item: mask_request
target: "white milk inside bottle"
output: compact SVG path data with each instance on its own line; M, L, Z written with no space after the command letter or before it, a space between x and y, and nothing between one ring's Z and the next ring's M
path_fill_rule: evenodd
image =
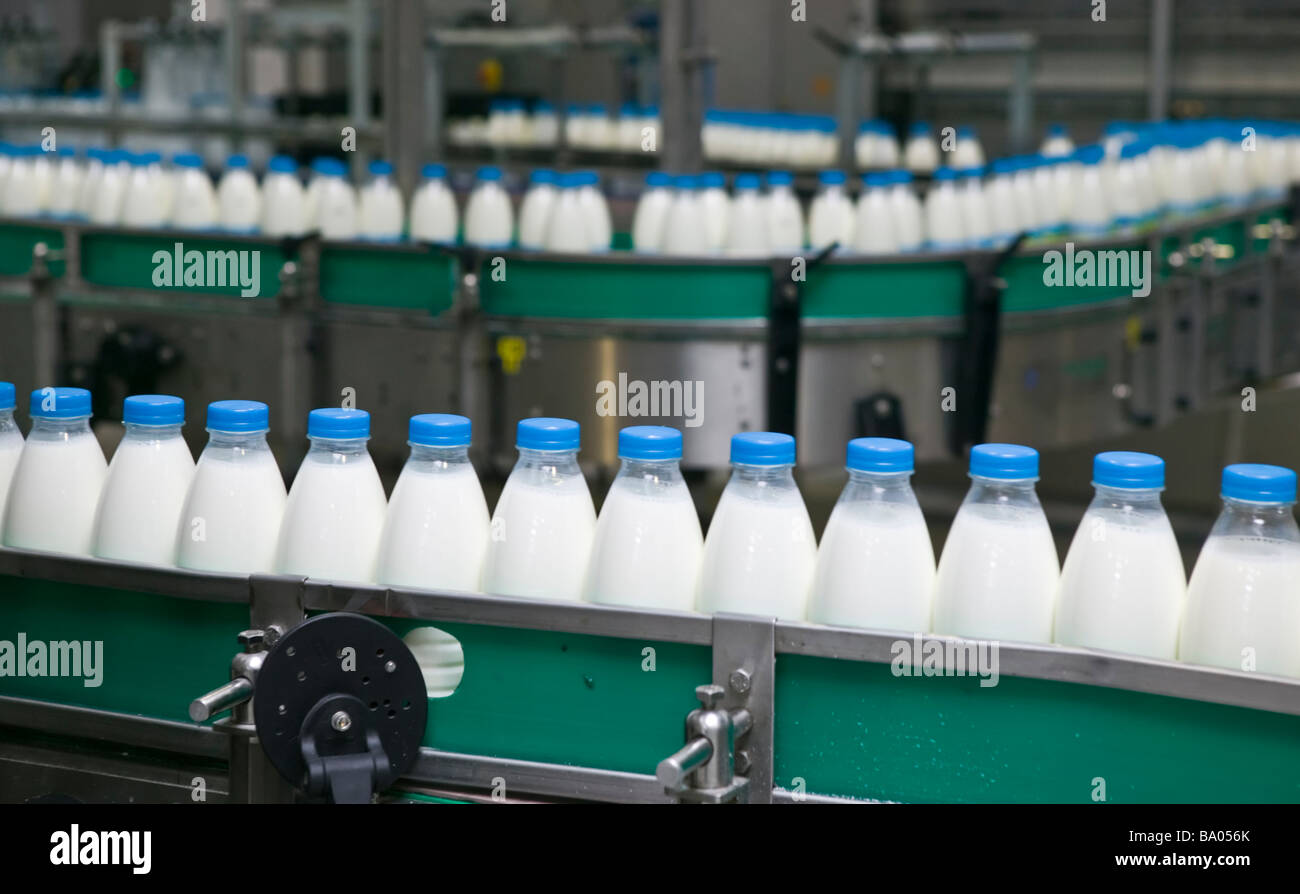
M557 199L556 178L555 172L548 169L537 169L531 173L529 187L525 194L520 207L519 240L520 247L532 250L539 250L545 247L548 224Z
M923 122L916 122L911 126L908 139L903 150L903 166L910 171L918 173L929 173L940 166L940 157L938 143L931 137L929 123Z
M1034 200L1039 212L1039 235L1055 235L1060 233L1065 222L1062 216L1055 167L1060 161L1037 155L1033 160L1030 171L1034 192Z
M985 155L973 127L966 125L956 127L956 140L950 163L951 166L958 169L981 168L985 166Z
M966 237L961 210L961 205L956 188L956 171L946 166L935 170L931 184L925 198L925 217L928 248L933 251L944 252L959 251L966 246Z
M885 173L872 173L863 177L865 187L857 203L853 248L861 254L883 255L892 254L900 249L896 230L895 209L891 194L891 178Z
M324 180L331 165L335 160L325 157L319 157L312 160L310 167L311 173L304 191L303 206L303 218L305 231L313 231L319 228L319 213L320 197L324 184Z
M16 389L12 383L0 382L0 534L2 534L8 496L13 476L23 449L24 442L21 432L14 419L14 412L16 405Z
M299 236L305 232L304 190L299 180L297 162L289 156L278 155L271 158L268 164L268 171L263 183L263 207L261 230L264 235L274 237Z
M91 395L81 388L43 388L32 392L29 410L33 424L13 474L3 524L3 541L5 546L90 556L92 549L95 512L108 466L98 442L90 428Z
M854 243L854 206L845 189L846 176L842 171L829 170L819 173L820 190L811 203L809 218L809 245L815 249L823 248L836 241L842 249L850 249Z
M1131 141L1122 147L1111 189L1107 190L1105 198L1106 204L1113 214L1112 222L1117 229L1124 233L1130 233L1143 222L1145 216L1143 186L1140 182L1138 160L1146 149L1142 141Z
M218 215L220 224L226 231L238 233L250 233L255 232L261 218L261 195L257 182L249 170L247 156L236 154L229 157L225 171L218 184Z
M768 253L769 247L764 203L759 191L760 180L757 174L744 173L736 175L727 231L727 253L739 256L756 256Z
M997 159L992 166L993 175L988 184L986 191L990 225L996 244L1007 244L1022 231L1015 199L1013 182L1015 167L1015 161L1011 159Z
M1055 613L1055 642L1169 660L1176 659L1180 626L1186 595L1186 578L1176 538L1159 499L1164 485L1164 461L1143 453L1111 452L1096 455L1092 472L1096 493L1075 534L1062 569Z
M583 253L588 252L587 219L581 198L581 176L574 173L567 173L561 176L554 207L548 222L545 247L548 251L568 253Z
M795 440L789 435L766 432L743 432L731 438L732 473L717 506L706 537L697 602L701 612L733 612L776 617L783 620L802 620L805 616L817 559L817 544L807 510L792 474L795 457Z
M63 218L71 217L77 213L84 170L76 157L74 148L64 146L59 148L57 152L58 159L51 185L49 200L47 206L48 213L54 217Z
M193 478L195 462L180 432L184 422L184 401L178 397L159 395L136 395L125 399L123 414L125 432L111 460L96 513L93 553L101 558L169 566L175 563L176 539L185 499Z
M509 246L513 237L513 212L509 196L501 184L502 174L499 168L492 166L483 166L477 172L477 182L468 199L465 214L465 240L467 244L488 248L501 248Z
M86 151L87 158L84 174L76 201L75 214L80 218L89 219L93 211L96 194L103 177L107 159L111 158L111 152L100 147L91 147ZM4 178L0 177L0 184Z
M962 226L966 244L971 247L979 249L991 247L994 241L982 175L983 167L972 167L958 170L959 183L958 194Z
M402 195L393 179L393 167L390 162L378 160L371 162L368 169L372 180L361 190L359 204L359 222L358 233L361 238L376 241L396 241L401 239L405 214Z
M575 421L542 417L522 420L517 425L518 460L505 485L492 518L482 589L489 594L574 601L582 599L597 518L587 485L577 462L579 427Z
M151 153L141 153L131 156L130 173L123 203L122 222L125 226L142 228L159 227L164 223L163 204L163 196L159 188L160 184Z
M861 123L854 141L854 160L858 169L867 169L875 166L876 146L877 134L874 120Z
M583 212L587 242L587 250L596 253L608 251L611 246L612 234L612 225L608 205L599 185L599 177L595 171L582 171L575 174L578 179L578 200Z
M329 159L323 176L319 197L317 228L323 240L334 241L346 241L356 239L358 235L359 216L356 192L347 178L347 167L339 160Z
M1084 238L1100 238L1109 231L1112 221L1112 216L1106 200L1106 191L1103 184L1101 172L1104 151L1101 146L1090 145L1079 148L1074 155L1081 167L1077 194L1074 201L1070 228L1077 235Z
M1073 142L1068 135L1067 128L1063 124L1055 123L1048 126L1045 139L1040 149L1040 154L1047 157L1067 157L1076 150Z
M412 417L409 426L410 453L389 501L379 552L377 581L384 585L480 592L489 534L489 515L481 484L468 456L471 434L471 421L462 415L426 414Z
M918 251L924 244L924 228L921 204L912 188L912 174L904 170L895 170L888 173L892 187L890 198L895 234L900 252L909 252Z
M172 223L175 228L193 230L207 230L215 228L217 221L217 206L216 193L210 179L204 170L201 157L193 152L176 155L172 161L178 172L176 197L173 210Z
M115 150L107 154L104 171L96 186L94 197L89 216L91 222L99 225L108 226L117 224L121 219L123 202L130 173L128 158L129 154L121 150Z
M698 198L699 209L703 219L705 244L706 249L710 252L721 251L726 244L727 230L730 213L730 202L725 189L725 177L721 172L712 171L701 174L698 181L701 188Z
M273 572L276 547L286 499L284 482L266 439L270 413L265 403L243 400L225 400L210 403L207 412L208 442L198 461L177 529L177 566L198 570L247 574Z
M936 568L932 544L920 507L910 486L915 451L909 442L884 438L866 438L849 441L847 452L848 481L836 504L821 540L807 620L823 624L928 633Z
M875 125L874 158L873 167L885 169L893 169L899 167L901 156L901 151L897 137L891 125L883 120L878 120Z
M3 195L0 205L7 216L38 216L43 210L40 200L40 191L35 172L35 161L41 153L39 146L15 147L12 151L12 159L8 176L3 182Z
M55 171L55 161L57 157L55 151L47 151L40 145L36 145L36 151L32 155L32 177L35 188L38 213L45 213L48 209Z
M699 195L698 177L682 174L674 179L675 189L665 225L663 249L664 254L676 256L701 255L707 253L705 227Z
M641 193L634 215L632 227L632 238L634 251L646 253L656 253L662 250L665 238L666 223L672 200L672 194L669 188L672 182L671 178L666 172L654 171L646 176L646 189Z
M447 182L447 172L442 164L426 164L422 170L423 181L413 197L410 214L410 233L413 240L448 244L457 241L458 213L455 197Z
M384 489L366 445L369 435L370 413L358 409L326 408L310 411L307 434L311 445L290 488L282 522L276 556L277 572L338 581L367 582L375 580L379 546L388 507Z
M793 176L787 171L772 171L767 174L768 193L765 197L768 250L777 254L795 254L804 248L804 221L801 207L793 189Z
M984 444L973 447L970 459L971 487L952 524L939 561L933 610L934 633L979 639L1048 643L1052 639L1054 603L1059 574L1059 565L1051 532L1033 486L1038 474L1038 453L1029 447L1005 444Z
M682 434L675 429L657 426L635 426L622 429L619 434L620 469L607 494L598 517L586 585L586 599L593 603L693 612L703 548L703 536L695 507L679 467L682 451Z
M1296 473L1283 467L1253 464L1238 464L1225 467L1222 479L1223 508L1203 547L1192 572L1178 658L1184 662L1287 676L1300 676L1300 534L1293 513L1296 496Z

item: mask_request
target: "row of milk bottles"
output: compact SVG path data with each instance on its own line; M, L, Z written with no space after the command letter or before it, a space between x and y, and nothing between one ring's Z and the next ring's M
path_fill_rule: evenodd
M976 445L970 456L971 488L956 515L937 567L923 516L910 485L914 448L904 441L868 437L848 443L848 480L818 545L793 473L796 443L789 435L749 431L731 439L732 472L705 538L680 469L683 436L676 429L640 425L619 432L620 468L598 517L578 462L579 426L569 419L523 419L516 430L519 458L491 516L468 454L471 430L465 417L435 414L412 417L409 434L411 454L388 500L367 449L370 416L361 410L330 408L311 411L308 450L288 494L267 443L268 408L254 401L220 401L208 406L208 442L196 467L181 436L185 407L179 398L144 394L126 399L124 436L108 465L89 426L90 394L81 388L45 388L31 394L32 429L25 442L13 421L14 386L0 382L0 522L5 546L233 573L273 571L328 579L661 609L740 612L838 625L1088 647L1273 674L1300 675L1300 530L1295 523L1296 474L1279 466L1229 465L1222 476L1223 507L1186 586L1178 545L1161 504L1165 463L1149 453L1100 453L1093 462L1094 494L1061 568L1035 488L1039 455L1029 447L1001 444Z
M573 253L595 253L609 251L614 236L609 205L600 187L600 177L594 170L559 173L549 169L534 169L519 207L517 222L511 197L502 183L502 171L496 166L483 166L478 171L464 210L463 235L465 244L492 249L506 248L516 243L523 249ZM416 193L412 204L412 238L438 242L454 242L457 230L457 204L447 184L445 170L440 166L426 166L424 182Z
M985 153L973 127L966 125L957 126L951 131L952 145L946 148L933 134L930 124L924 121L914 122L909 130L908 138L901 147L892 127L886 121L875 119L861 124L853 145L854 160L859 169L893 169L901 167L913 173L927 174L944 165L959 168L977 167L985 164Z

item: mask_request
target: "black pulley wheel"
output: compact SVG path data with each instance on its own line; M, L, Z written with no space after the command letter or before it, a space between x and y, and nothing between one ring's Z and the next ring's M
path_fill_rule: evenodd
M384 625L368 617L350 613L330 613L313 617L284 635L269 652L257 676L253 715L259 740L271 763L288 782L312 795L340 801L354 801L360 786L378 792L414 766L425 731L427 715L426 686L417 661L401 639ZM362 771L369 779L357 778Z

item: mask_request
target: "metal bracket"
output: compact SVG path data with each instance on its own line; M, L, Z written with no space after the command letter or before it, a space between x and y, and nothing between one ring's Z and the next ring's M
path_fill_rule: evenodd
M305 604L306 582L304 578L269 574L254 574L249 577L250 599L250 627L265 631L265 647L269 650L287 632L303 622L305 618Z
M774 721L775 619L720 613L713 616L713 682L726 691L719 707L732 712L746 710L752 719L748 733L738 739L735 758L737 773L749 778L749 803L771 803L774 784Z
M810 271L827 258L838 245L833 244L804 258L803 277L795 279L795 257L772 259L769 270L771 286L768 308L766 374L766 424L767 430L796 435L797 417L798 373L801 346L802 288Z

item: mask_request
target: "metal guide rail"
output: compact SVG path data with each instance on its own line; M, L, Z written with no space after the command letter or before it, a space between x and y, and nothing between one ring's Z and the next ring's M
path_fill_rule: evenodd
M104 637L104 683L92 690L71 682L0 677L0 747L21 731L204 759L228 758L229 773L215 787L233 801L294 800L292 789L266 765L250 725L242 738L221 725L239 727L241 708L215 728L183 720L185 705L216 683L244 622L272 644L311 619L353 612L381 620L397 634L433 622L464 646L465 678L451 697L430 700L424 739L400 779L381 790L466 800L727 801L909 800L932 801L1300 801L1300 681L1057 646L981 643L953 638L872 632L734 615L713 616L337 583L280 576L206 574L0 548L0 641ZM4 761L25 760L0 751L0 792L5 789Z

